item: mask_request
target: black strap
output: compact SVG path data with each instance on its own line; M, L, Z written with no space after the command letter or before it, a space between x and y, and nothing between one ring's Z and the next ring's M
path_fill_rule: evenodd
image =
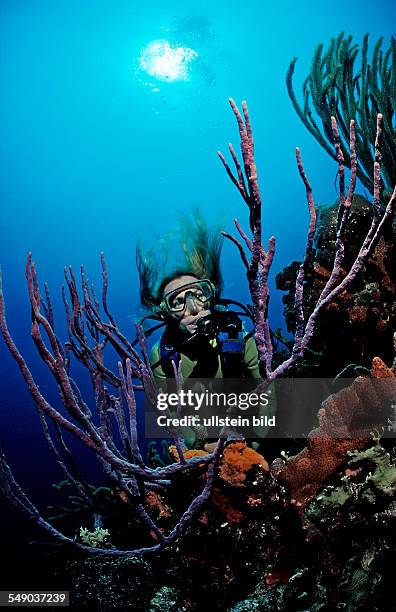
M180 353L167 339L167 335L166 330L161 336L159 344L159 351L160 359L159 363L153 365L161 365L163 371L167 379L168 378L174 378L174 370L172 364L172 360L178 368L180 361Z

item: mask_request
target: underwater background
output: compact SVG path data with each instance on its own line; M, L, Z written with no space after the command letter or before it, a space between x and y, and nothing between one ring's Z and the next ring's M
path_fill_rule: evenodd
M247 209L225 174L215 151L227 152L227 142L238 144L237 130L227 99L247 100L254 131L259 178L263 199L263 240L275 235L277 239L274 273L302 255L305 244L308 218L304 187L297 171L294 150L299 145L317 203L333 203L337 197L335 182L337 167L300 122L287 95L285 77L291 58L298 56L294 80L297 93L307 73L316 44L327 42L344 29L359 44L367 31L372 45L382 35L388 45L396 20L396 9L393 2L254 2L139 2L4 0L0 1L0 256L9 328L44 393L56 403L57 393L30 339L30 310L24 272L27 253L32 251L41 282L49 282L59 334L65 338L64 314L61 296L64 265L72 265L76 273L83 262L89 278L100 286L100 252L104 250L110 282L109 303L120 327L129 337L135 337L134 322L140 314L135 248L138 237L148 246L154 245L177 223L176 214L201 207L210 224L221 222L229 232L235 217L247 226ZM19 481L36 502L45 506L52 485L61 477L43 438L37 412L17 367L0 341L0 442ZM235 248L225 242L223 252L224 295L245 302L249 296L244 271ZM33 537L26 519L0 500L2 542L17 548ZM182 49L182 62L160 68L154 63L156 46ZM283 325L281 295L272 291L270 319L273 328ZM76 445L81 463L86 465L86 473L95 479L97 467L89 452ZM90 384L76 368L76 377L83 391L89 394Z

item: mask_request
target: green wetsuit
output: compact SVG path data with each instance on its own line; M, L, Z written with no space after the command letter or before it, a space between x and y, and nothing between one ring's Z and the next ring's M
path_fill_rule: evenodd
M183 378L195 377L193 378L223 378L223 372L220 353L218 349L217 339L213 339L201 348L200 355L195 349L180 351L181 367ZM258 360L258 353L254 338L251 336L245 336L244 341L244 351L243 360L246 374L249 378L260 379ZM154 364L161 358L159 340L153 347L150 358L150 362ZM153 371L154 376L159 379L167 378L161 363Z
M223 368L217 338L195 346L187 347L180 351L180 356L181 372L184 379L189 378L224 378ZM254 338L248 334L244 334L244 341L243 367L245 371L244 374L247 378L261 380L258 361L258 352ZM267 392L269 395L269 403L257 406L257 416L266 415L271 418L276 412L276 402L274 386L272 384ZM160 350L160 342L158 341L153 347L150 357L151 364L157 363L161 357ZM168 376L161 364L152 369L155 378L165 380ZM264 426L253 427L256 438L265 438L269 428Z

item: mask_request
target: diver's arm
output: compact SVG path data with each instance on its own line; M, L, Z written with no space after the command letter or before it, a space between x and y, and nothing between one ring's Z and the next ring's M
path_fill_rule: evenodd
M246 369L247 375L250 378L260 379L259 364L258 352L255 341L253 336L248 336L245 341L244 354L244 361Z
M160 356L159 342L157 342L153 347L150 356L150 363L153 364L157 363L160 359L161 355ZM156 379L162 379L162 380L167 378L161 364L159 364L154 368L153 369L153 374Z

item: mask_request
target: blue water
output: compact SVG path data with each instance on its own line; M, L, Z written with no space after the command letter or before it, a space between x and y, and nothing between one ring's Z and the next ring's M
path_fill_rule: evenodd
M60 295L64 265L72 265L76 272L83 262L91 279L100 281L99 252L105 251L110 279L109 303L121 329L132 338L134 317L138 314L138 281L134 260L136 239L141 236L149 247L175 223L175 213L201 206L210 221L226 215L229 232L235 216L247 227L247 210L216 157L217 148L226 153L229 140L238 145L236 123L226 100L231 96L239 103L247 99L253 124L263 205L264 238L275 235L278 243L273 272L302 255L307 227L305 192L295 165L294 149L298 145L318 203L332 203L336 198L334 164L301 124L292 107L285 86L285 75L291 58L298 56L295 80L297 92L306 75L315 46L344 30L359 43L367 30L373 42L383 34L387 45L394 28L396 13L393 2L368 2L261 1L167 2L47 0L2 0L0 27L0 174L1 186L0 255L9 327L44 392L55 402L57 394L30 340L30 313L24 276L26 254L32 250L41 281L49 282L60 335L64 337L64 318ZM61 478L44 443L35 409L17 367L0 341L0 438L20 481L39 497L50 483ZM192 49L197 55L190 65L189 80L167 82L148 75L138 64L143 49L158 39ZM242 265L233 246L226 243L222 254L226 296L245 300L249 299ZM276 328L282 320L280 296L272 296L271 323ZM79 449L79 458L93 470L88 452ZM75 372L83 387L89 389L83 374Z

